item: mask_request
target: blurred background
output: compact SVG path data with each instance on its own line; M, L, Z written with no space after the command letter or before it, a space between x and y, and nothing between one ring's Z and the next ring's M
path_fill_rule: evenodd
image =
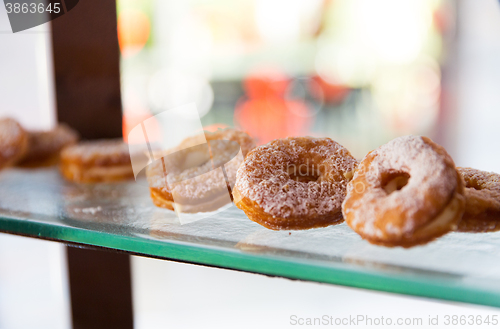
M495 146L500 137L500 3L495 0L185 0L117 0L118 35L121 54L121 79L124 135L143 120L175 106L195 102L206 129L231 126L246 130L262 144L279 137L307 135L333 138L348 148L358 158L395 137L408 134L425 135L446 147L458 165L500 172L500 154ZM290 314L316 316L333 313L343 315L366 313L411 316L434 314L497 314L496 310L288 280L133 257L134 307L136 328L191 327L227 328L240 327L288 327ZM0 328L68 328L70 323L64 249L61 245L0 234ZM48 128L56 123L52 56L49 24L12 35L4 7L0 5L0 116L13 116L28 128Z
M121 63L125 133L146 117L195 100L204 125L235 126L246 130L262 143L281 137L306 135L331 137L343 144L359 157L396 136L407 134L418 134L441 138L440 123L448 121L453 112L449 111L446 101L448 66L455 60L457 3L453 1L429 0L383 0L379 1L361 0L275 0L214 0L173 1L145 0L118 0L118 34L122 59Z

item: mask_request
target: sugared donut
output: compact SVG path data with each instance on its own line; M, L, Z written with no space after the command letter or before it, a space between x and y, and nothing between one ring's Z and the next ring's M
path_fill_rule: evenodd
M214 132L205 132L205 136L212 150L217 150L220 152L214 152L213 156L217 154L223 155L226 145L225 143L221 143L222 140L228 140L233 141L237 143L241 149L244 158L256 145L254 139L247 134L247 133L237 129L231 128L226 128L224 129L220 129ZM233 152L229 149L225 151ZM233 142L231 145L235 145Z
M28 136L24 129L15 120L8 118L0 119L0 170L4 168L12 165L21 158L26 152L28 144Z
M270 229L278 230L299 229L307 229L326 226L342 222L341 204L345 197L346 187L358 163L348 150L329 138L296 137L275 140L256 148L248 154L237 173L236 184L233 190L233 196L236 206L244 211L250 219Z
M491 232L500 230L500 175L495 173L482 171L470 168L457 168L458 172L463 176L465 183L465 194L466 202L464 215L458 226L458 231L465 232Z
M455 229L463 213L465 203L463 182L455 167L453 160L442 147L425 137L407 136L397 138L369 153L361 162L347 189L347 196L343 204L343 213L347 224L365 239L374 244L408 247L425 243Z
M227 128L227 129L204 133L207 143L195 145L201 141L195 137L188 138L173 150L169 150L167 155L148 166L146 173L150 187L150 192L153 203L157 206L168 209L186 213L206 212L213 211L230 202L230 191L236 179L236 172L244 157L255 145L253 139L247 134L239 130Z
M103 140L83 142L64 148L61 154L60 171L67 180L84 183L114 182L134 178L129 151L128 145L120 139L114 140Z
M25 167L37 167L54 165L58 163L61 150L65 147L77 143L78 139L78 133L63 123L51 130L47 131L40 131L28 132L28 150L24 156L17 165Z

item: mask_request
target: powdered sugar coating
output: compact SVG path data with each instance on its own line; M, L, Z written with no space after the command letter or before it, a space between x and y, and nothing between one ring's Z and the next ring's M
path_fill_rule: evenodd
M348 224L356 231L363 235L378 238L382 238L387 235L392 236L401 236L410 235L418 228L429 223L437 216L450 201L457 189L457 174L453 161L443 148L429 140L418 136L403 136L395 139L368 154L362 161L347 189L347 196L343 205L344 215ZM383 181L383 176L392 173L407 173L410 177L408 183L400 190L389 194L384 190Z
M222 143L216 142L219 140L227 140L236 142L241 151L244 158L256 145L254 140L245 132L236 129L230 128L220 129L214 132L205 132L205 136L210 143L211 148L214 149L219 145L221 146L218 150L219 153L229 150L229 152L233 152L233 148L228 148Z
M500 215L500 175L495 173L483 171L471 168L457 168L458 172L462 175L465 181L465 185L466 207L465 211L469 216L478 215L484 212L494 212Z
M227 195L228 200L230 199L229 192L227 188L228 183L227 183L221 166L212 170L204 172L200 171L197 175L193 175L189 179L181 180L178 175L167 174L167 180L175 202L187 204L195 204L211 198L215 198L221 194ZM223 165L224 168L228 177L229 182L234 182L237 169L243 160L243 159L240 153L239 156L233 157L230 161Z
M155 165L158 166L164 166L165 172L156 171L156 175L152 170L148 176L150 181L150 186L170 191L174 196L175 201L181 203L188 203L192 200L195 202L218 195L221 193L228 193L226 181L221 167L224 167L229 180L234 182L234 178L237 170L243 159L241 152L237 158L240 148L237 142L224 140L209 140L207 144L202 144L175 152L166 156ZM186 158L196 154L197 161L201 164L186 168ZM165 184L165 173L169 173L166 176L167 182Z
M199 136L194 136L186 139L175 149L167 151L167 155L151 164L146 171L150 187L165 195L167 199L175 198L175 202L187 204L191 203L204 202L208 199L219 196L223 193L228 194L227 185L233 186L236 178L236 172L244 157L255 145L254 141L248 134L232 128L228 128L214 132L204 132L207 143L196 145L200 140ZM222 168L224 168L229 182L226 181Z
M28 141L27 134L21 126L15 120L8 118L0 120L0 169L4 167L12 164L20 158L26 151Z
M79 138L78 133L65 124L60 124L52 130L46 131L37 131L29 132L29 136L28 151L21 161L21 164L25 164L44 160L52 156L58 156L60 152L64 147L75 144Z
M78 144L65 147L61 153L61 160L65 162L76 162L85 166L110 166L122 164L131 164L129 149L128 145L121 139L113 139L111 140L107 140L87 141L78 143Z
M252 202L258 205L265 213L275 217L288 218L304 217L304 221L309 217L323 216L339 212L344 197L348 180L343 174L351 172L356 168L358 163L344 147L329 138L293 137L284 139L278 139L256 148L247 155L243 164L238 169L235 188L243 198L247 198ZM294 180L290 177L289 170L290 166L301 166L299 165L316 166L315 170L319 170L320 174L317 180L307 182Z

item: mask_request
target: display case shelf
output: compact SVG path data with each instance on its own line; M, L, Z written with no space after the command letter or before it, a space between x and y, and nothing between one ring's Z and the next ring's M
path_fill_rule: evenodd
M133 254L288 278L326 283L500 307L500 232L479 234L451 233L429 244L409 249L377 247L363 240L345 224L325 228L302 231L271 231L249 220L244 213L232 205L219 212L193 222L182 225L174 212L155 207L151 202L147 185L143 181L111 184L84 185L68 183L61 178L55 168L39 170L8 169L0 173L0 231L15 234L76 244L106 248Z

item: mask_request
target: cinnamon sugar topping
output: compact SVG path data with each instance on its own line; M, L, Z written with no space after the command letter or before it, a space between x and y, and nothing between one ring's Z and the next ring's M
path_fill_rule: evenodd
M250 152L238 170L235 189L244 197L248 198L262 208L264 212L276 217L286 218L304 216L319 216L329 214L339 210L345 196L345 192L348 181L347 175L356 168L357 162L346 149L339 144L328 138L322 138L300 137L275 140L259 147ZM297 172L299 176L313 176L309 179L291 179Z

